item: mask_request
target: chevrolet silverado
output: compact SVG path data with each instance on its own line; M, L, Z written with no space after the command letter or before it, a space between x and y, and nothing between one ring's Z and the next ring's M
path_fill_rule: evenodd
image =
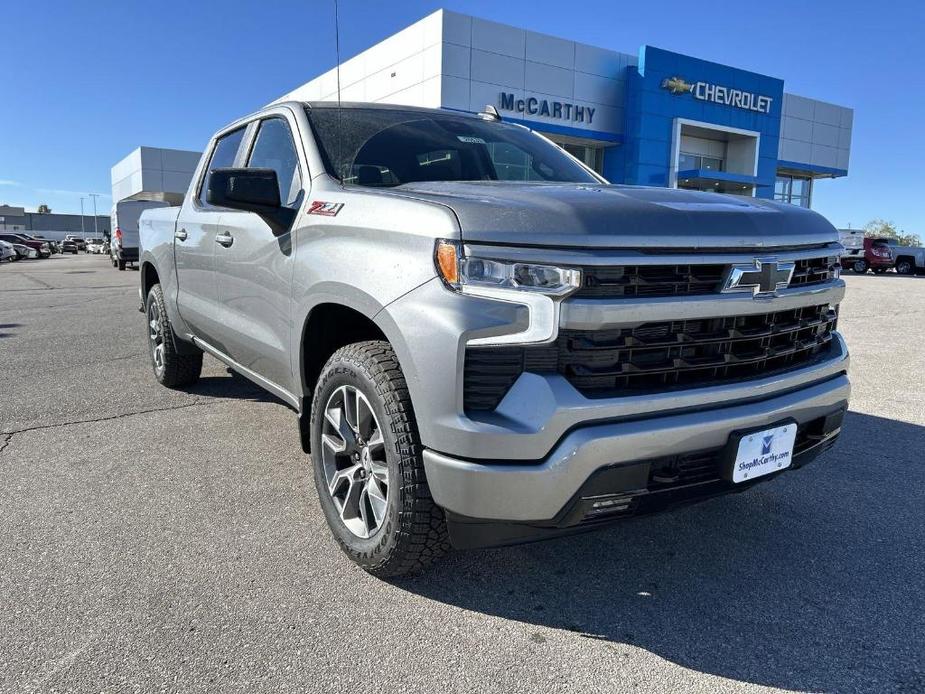
M763 199L673 189L612 185L546 138L489 111L478 115L400 106L290 102L273 105L218 130L206 148L182 206L144 211L140 223L140 289L153 374L164 387L188 387L198 379L206 352L274 394L297 412L302 447L310 457L321 510L342 550L369 572L384 576L418 571L452 547L502 546L576 532L750 487L806 464L835 442L849 398L848 350L835 325L844 293L837 230L812 211Z

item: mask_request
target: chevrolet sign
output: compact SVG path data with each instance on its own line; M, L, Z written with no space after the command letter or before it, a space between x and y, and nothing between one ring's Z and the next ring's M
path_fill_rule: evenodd
M688 83L683 78L675 76L668 79L663 80L661 86L674 94L691 93L696 99L720 104L765 114L769 113L773 99L770 97L729 87L704 82Z

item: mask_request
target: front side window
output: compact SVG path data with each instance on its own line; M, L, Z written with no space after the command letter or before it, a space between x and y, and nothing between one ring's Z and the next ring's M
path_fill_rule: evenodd
M280 201L283 206L290 207L298 206L302 185L298 158L288 125L283 118L269 118L261 122L248 164L248 168L269 168L276 172L280 190Z
M341 109L323 107L310 109L308 115L329 174L346 183L375 187L394 186L417 182L446 181L536 181L598 183L597 179L553 144L524 129L505 123L452 114L369 108L351 108Z
M245 132L243 127L221 137L216 143L200 189L199 201L202 205L207 205L207 193L212 169L232 167Z

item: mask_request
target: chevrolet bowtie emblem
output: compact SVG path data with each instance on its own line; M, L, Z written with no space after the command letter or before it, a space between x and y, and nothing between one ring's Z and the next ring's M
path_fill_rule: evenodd
M669 90L673 94L683 94L691 91L694 85L685 81L683 78L676 76L663 80L661 87Z
M756 258L751 265L732 265L722 291L727 292L751 291L755 297L774 296L780 290L788 287L794 271L794 262L781 262L774 258Z

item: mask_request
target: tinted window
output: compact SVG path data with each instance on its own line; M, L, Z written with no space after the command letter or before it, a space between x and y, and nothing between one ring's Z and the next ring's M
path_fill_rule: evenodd
M337 109L320 107L309 110L309 117L329 173L344 182L368 186L392 186L421 181L480 181L505 180L597 183L597 179L553 144L524 129L500 122L450 114L386 109L358 108Z
M203 204L207 204L206 199L210 176L212 169L221 168L233 167L237 152L244 135L245 128L241 128L224 136L218 140L212 154L200 191L199 201Z
M269 168L276 171L280 190L280 200L283 206L292 207L297 206L302 185L297 156L288 124L281 117L262 120L248 163L248 168Z

